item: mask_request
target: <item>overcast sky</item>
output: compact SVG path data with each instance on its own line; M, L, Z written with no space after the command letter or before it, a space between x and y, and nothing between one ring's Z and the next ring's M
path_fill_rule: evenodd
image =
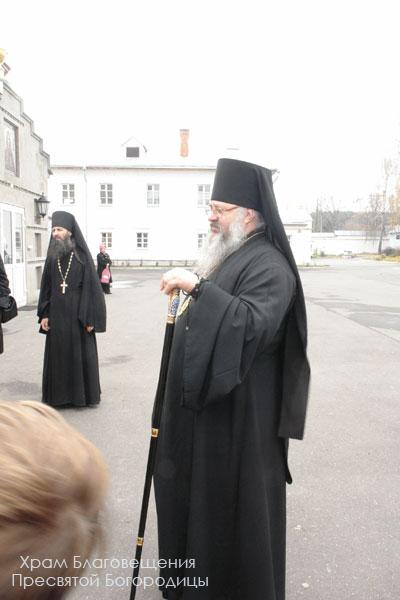
M166 139L183 127L190 129L191 142L210 150L212 157L217 147L238 146L238 157L281 170L276 190L282 202L314 206L318 197L330 198L343 209L378 189L382 160L397 153L400 136L400 3L396 0L276 0L112 0L68 0L14 0L3 4L0 16L0 47L7 49L6 61L11 68L7 81L23 99L25 112L32 117L53 164L93 164L101 156L113 156L127 138L133 135L145 143Z

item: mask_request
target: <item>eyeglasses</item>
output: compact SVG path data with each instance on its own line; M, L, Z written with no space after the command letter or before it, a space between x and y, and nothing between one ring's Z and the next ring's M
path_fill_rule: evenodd
M219 217L224 215L224 213L232 211L237 209L240 206L236 206L229 208L218 207L211 205L207 205L204 210L207 216L210 216L211 214L216 215Z

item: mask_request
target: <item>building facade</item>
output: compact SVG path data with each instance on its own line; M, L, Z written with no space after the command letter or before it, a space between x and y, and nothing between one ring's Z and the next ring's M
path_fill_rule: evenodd
M312 251L312 218L309 212L304 209L286 207L286 209L282 208L280 211L281 218L295 259L298 265L306 265L310 263Z
M393 249L398 250L400 249L400 229L397 229L390 231L388 235L388 241L387 245L388 247ZM382 247L385 248L385 246Z
M50 168L49 155L43 151L42 140L34 131L33 121L24 113L22 100L4 80L9 68L3 61L0 65L0 252L3 258L12 293L20 306L37 301L48 240L48 222L38 214L38 206L36 200L47 194L47 185Z
M127 161L119 166L107 165L78 166L68 165L52 166L52 176L49 182L50 211L65 210L75 215L86 238L93 256L97 255L99 243L105 243L115 265L165 265L188 264L196 260L209 229L208 221L204 210L209 201L215 173L215 164L191 160L187 146L188 131L184 130L185 135L181 137L181 153L174 164L169 164L165 161L155 161L141 153L140 148L126 148ZM311 254L311 218L309 214L285 211L284 224L297 261L302 264L309 262Z
M94 257L97 253L99 244L104 241L115 264L153 264L159 261L166 261L172 264L182 261L195 261L208 229L208 224L204 209L209 200L214 171L212 167L147 167L139 166L101 167L97 166L79 167L53 167L53 176L49 183L49 197L51 201L51 211L66 210L75 215L85 236Z

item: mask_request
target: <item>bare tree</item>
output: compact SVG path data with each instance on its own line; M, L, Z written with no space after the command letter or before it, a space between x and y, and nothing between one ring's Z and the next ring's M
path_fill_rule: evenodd
M314 232L332 232L337 229L340 229L343 221L342 211L340 209L340 202L338 202L331 196L329 198L325 197L319 197L316 201L316 206L315 210L312 214L313 223L312 226Z
M382 181L379 191L370 195L369 199L367 231L369 235L373 235L379 237L378 251L379 255L382 251L382 245L383 239L389 224L389 220L391 209L390 205L392 196L391 191L398 172L398 161L386 157L383 162L382 169Z

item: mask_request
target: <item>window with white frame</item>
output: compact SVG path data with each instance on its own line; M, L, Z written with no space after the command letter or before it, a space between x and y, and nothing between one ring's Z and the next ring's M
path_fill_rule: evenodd
M111 249L112 247L112 232L101 232L101 241L103 245L104 243L107 249Z
M210 200L210 192L211 188L210 184L198 184L198 207L202 208L207 206Z
M113 185L108 183L104 183L100 184L100 204L103 205L109 205L113 204Z
M14 216L14 223L15 229L14 234L16 254L16 263L23 263L24 261L23 235L23 221L22 214L16 213Z
M207 234L205 233L198 233L197 238L198 249L204 248L203 247L207 237Z
M75 184L67 183L66 184L62 184L62 198L63 204L71 204L75 203Z
M4 121L4 147L5 169L14 175L19 177L19 171L18 140L18 128L8 121Z
M148 248L148 232L137 232L136 235L136 248L139 249L144 249Z
M150 207L159 207L160 201L160 185L158 184L147 184L147 206Z

